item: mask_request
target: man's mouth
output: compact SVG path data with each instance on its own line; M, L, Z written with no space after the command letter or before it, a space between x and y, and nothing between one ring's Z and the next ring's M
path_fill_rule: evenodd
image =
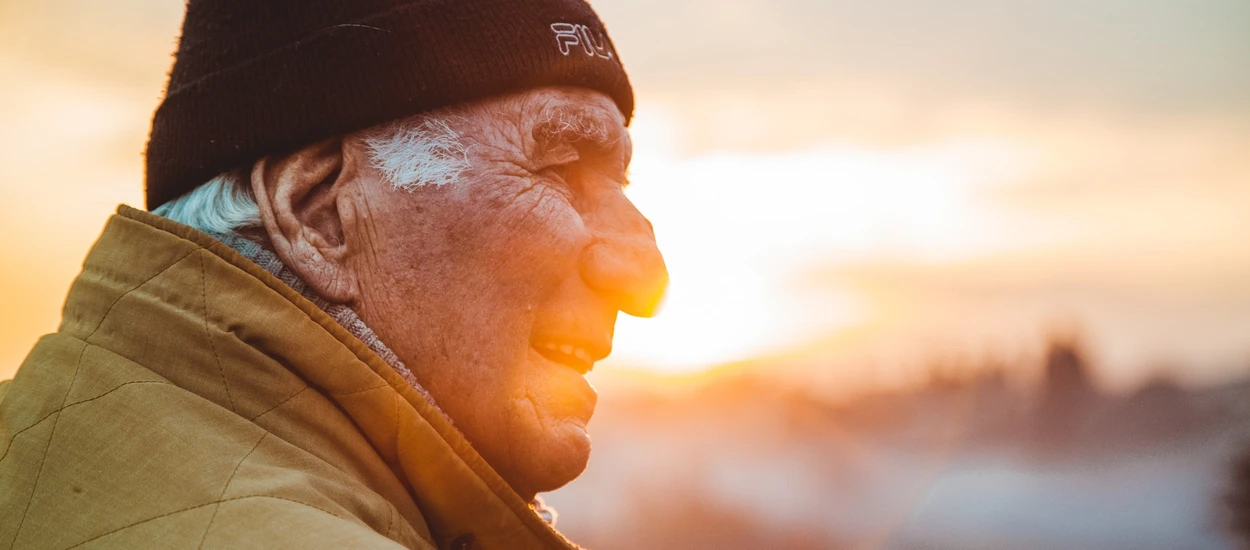
M593 368L594 363L607 355L604 346L596 346L568 339L554 338L539 338L532 341L532 347L542 356L552 361L573 369L581 374L585 374Z

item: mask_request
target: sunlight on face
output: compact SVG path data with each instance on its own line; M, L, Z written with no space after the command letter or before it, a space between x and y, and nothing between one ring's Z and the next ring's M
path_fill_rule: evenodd
M629 194L640 210L652 220L672 277L662 315L643 324L623 317L618 324L616 350L607 364L671 372L688 372L779 352L859 323L872 315L859 296L845 292L816 291L799 284L805 274L845 259L875 258L938 261L992 250L1008 244L1003 228L1012 226L979 201L975 192L1009 176L1026 164L1026 154L1005 144L981 142L950 143L939 147L891 150L835 145L785 154L747 155L730 152L682 159L672 155L677 131L661 111L643 108L632 127L635 149Z

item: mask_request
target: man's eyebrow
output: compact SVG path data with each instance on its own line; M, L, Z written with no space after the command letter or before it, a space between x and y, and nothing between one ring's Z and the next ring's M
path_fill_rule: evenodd
M610 123L614 120L600 109L560 104L546 109L537 123L533 126L532 137L541 143L561 142L572 143L584 142L604 151L612 149L623 138L622 133Z

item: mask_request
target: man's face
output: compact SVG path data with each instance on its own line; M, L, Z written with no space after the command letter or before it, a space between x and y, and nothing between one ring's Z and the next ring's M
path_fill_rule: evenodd
M483 457L524 497L560 487L584 471L591 445L586 429L596 403L596 392L582 376L610 351L617 311L650 316L667 283L667 274L649 223L623 194L632 146L621 115L611 99L597 92L571 88L542 88L461 107L445 119L466 145L469 168L452 184L397 191L368 162L362 140L350 137L344 145L344 169L354 172L355 182L349 201L355 215L344 216L346 246L354 251L347 262L358 287L357 313L399 356Z

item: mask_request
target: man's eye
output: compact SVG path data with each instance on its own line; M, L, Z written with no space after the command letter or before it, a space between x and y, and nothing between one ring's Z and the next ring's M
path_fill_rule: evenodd
M562 184L568 185L568 164L556 164L543 169L539 173L544 176L557 180Z
M556 164L540 170L537 174L542 177L547 179L551 183L548 187L556 191L560 194L568 201L572 203L577 193L575 182L571 181L570 176L569 164Z

